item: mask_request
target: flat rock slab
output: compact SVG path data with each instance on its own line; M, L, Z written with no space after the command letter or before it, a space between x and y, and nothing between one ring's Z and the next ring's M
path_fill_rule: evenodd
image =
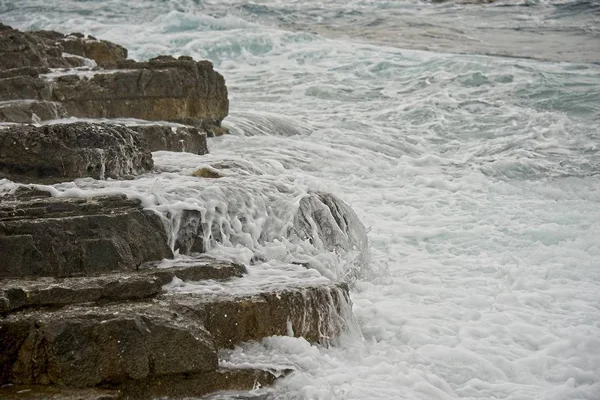
M0 300L0 313L12 312L24 308L59 307L74 304L98 302L112 302L126 300L135 300L153 297L161 293L163 284L159 277L143 274L112 274L107 276L70 278L66 279L42 278L30 281L16 280L0 281L0 299L5 299L4 301Z
M180 399L197 397L220 391L250 391L258 385L261 387L273 384L278 377L267 371L252 369L235 369L221 368L214 371L194 374L176 375L139 380L130 380L114 389L80 389L56 386L34 385L10 385L0 388L0 398L7 400L137 400L144 400L158 398ZM234 396L235 399L258 399L253 396L243 397Z
M152 121L168 121L201 127L212 135L222 134L221 122L228 114L229 109L228 94L223 76L214 70L213 65L208 61L195 61L189 57L174 58L169 56L161 56L146 62L137 62L130 60L119 62L111 70L89 69L54 71L47 74L36 73L37 69L21 74L4 73L4 79L0 74L0 101L21 100L31 100L51 102L58 102L69 117L90 118L134 118Z
M110 273L99 276L62 278L43 277L30 280L0 279L0 314L8 314L24 308L58 308L73 304L92 303L103 303L145 299L158 296L163 290L163 285L170 283L175 278L185 281L222 280L242 277L246 272L245 266L204 256L194 260L175 260L164 262L169 266L159 268L146 264L141 269L120 273Z
M212 372L184 375L159 377L137 381L130 380L119 388L123 399L140 400L155 398L188 399L220 391L249 391L256 387L268 386L274 383L277 377L268 371L251 369L227 369L223 368Z
M51 88L50 97L40 99L60 102L71 116L90 118L136 118L148 120L171 121L200 126L220 126L220 122L228 113L229 106L224 78L213 69L213 65L207 61L195 61L189 57L174 58L169 56L161 56L146 62L125 61L118 64L116 70L96 73L90 77L75 74L60 77L47 83ZM37 89L42 96L46 96L44 89Z
M119 45L77 33L66 35L53 31L22 32L0 23L0 70L10 70L26 68L66 68L82 66L85 62L82 58L93 59L98 65L109 66L127 58L127 50Z
M7 400L118 400L120 393L116 390L94 389L80 389L55 386L35 385L7 385L0 388L0 398Z
M133 398L153 394L171 396L199 395L216 390L248 389L246 383L254 380L247 377L232 377L217 374L217 349L232 346L243 341L258 340L271 335L285 335L302 336L309 340L327 343L347 328L352 319L346 320L351 309L347 286L332 283L302 287L290 287L284 290L262 292L241 296L166 293L150 300L104 305L72 305L56 310L25 310L12 313L0 320L0 384L26 384L65 385L71 387L92 387L106 385L122 389ZM242 277L237 284L244 284Z
M0 341L3 345L0 351L0 384L10 383L25 384L56 384L75 387L93 387L100 384L119 384L131 379L137 380L164 375L213 371L217 369L217 354L210 335L196 320L188 318L184 313L175 313L167 304L155 302L117 304L99 307L72 306L56 311L33 311L12 314L0 321Z
M153 159L146 142L140 134L121 125L99 124L76 122L77 123L39 126L19 125L0 130L0 176L16 181L34 182L43 181L62 181L85 177L91 177L97 179L113 178L117 179L130 178L141 173L150 171L153 167Z
M248 272L244 265L227 261L221 261L205 255L201 255L191 259L167 260L162 262L159 267L149 264L142 266L141 272L149 274L160 279L163 285L170 283L176 277L184 281L224 280L241 277Z
M14 100L12 101L0 101L0 122L31 123L35 123L44 120L49 120L63 118L67 116L67 112L60 103L48 101L30 100Z
M246 295L228 295L227 292L207 295L200 293L167 293L161 297L167 299L174 305L196 313L212 336L217 348L230 348L239 343L250 340L257 340L274 335L283 335L303 337L312 342L328 343L350 327L354 322L347 284L325 284L282 288L278 290L262 291ZM243 285L243 278L238 284ZM233 280L230 284L237 284Z
M149 151L163 151L186 152L203 155L208 153L207 140L207 133L195 127L185 126L147 125L128 125L129 128L141 134L147 140Z
M59 277L94 275L113 271L134 269L143 263L174 257L167 243L167 237L159 216L142 208L138 200L129 200L124 196L110 196L89 198L56 198L4 199L0 198L0 248L2 248L3 262L0 266L0 278L15 278L48 276Z

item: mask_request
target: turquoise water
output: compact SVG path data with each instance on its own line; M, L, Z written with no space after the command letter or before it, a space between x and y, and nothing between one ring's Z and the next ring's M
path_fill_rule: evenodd
M351 205L368 229L371 276L357 281L351 293L361 333L330 349L312 346L300 339L274 338L243 346L228 355L235 361L295 367L296 372L266 392L274 399L600 399L600 5L593 1L506 1L484 6L420 2L216 1L24 1L0 1L0 21L21 29L56 29L64 32L81 31L125 45L133 58L144 59L163 53L210 59L227 80L232 110L224 122L233 135L211 140L209 161L234 159L245 163L242 169L260 174L244 194L257 210L291 207L285 198L314 190L331 191ZM164 209L198 194L182 176L208 159L160 152L154 155L160 172L131 183L79 181L81 190L94 190L103 185L143 196L151 192ZM292 257L309 257L322 274L334 280L342 276L347 259L277 237L273 229L263 242L246 245L233 241L211 252L251 262L258 254L272 266L284 265ZM284 184L288 193L275 195L266 187Z

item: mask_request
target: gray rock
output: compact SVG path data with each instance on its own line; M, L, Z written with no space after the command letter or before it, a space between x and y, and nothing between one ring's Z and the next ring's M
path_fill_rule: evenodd
M4 78L0 78L0 101L25 100L48 101L52 101L51 87L50 82L40 77L36 75L23 75L9 76Z
M0 279L0 314L5 314L26 308L42 308L46 307L57 308L72 304L93 303L103 304L107 302L114 302L145 299L158 296L162 291L162 286L169 283L176 277L184 281L223 280L242 277L247 271L243 265L225 261L219 261L206 255L197 259L187 260L173 260L168 268L158 268L148 263L144 265L139 269L125 272L107 273L99 276L62 278L40 277L33 279Z
M128 62L117 65L128 68L106 72L98 71L91 77L74 74L66 74L58 77L54 80L35 75L24 75L12 76L0 79L0 101L23 99L58 102L62 104L69 116L85 118L134 118L155 121L172 121L201 127L212 134L222 134L221 121L227 116L229 106L224 78L214 70L211 62L161 57L144 63Z
M333 194L315 191L310 193L300 201L300 205L292 226L288 234L293 237L297 237L303 240L307 239L317 247L327 251L333 251L348 254L352 253L353 258L349 260L346 276L340 278L347 281L351 281L368 273L369 256L368 247L368 240L365 227L351 207Z
M333 284L302 287L288 287L245 295L209 294L205 295L197 294L185 296L167 294L163 295L183 309L189 309L196 313L212 336L217 348L230 348L244 341L255 340L274 335L287 335L293 333L297 337L303 337L312 342L328 343L350 327L354 323L347 284Z
M172 253L167 244L166 234L159 217L152 212L143 210L138 201L127 200L124 196L85 198L34 198L28 201L6 199L0 202L0 246L3 250L4 261L0 267L0 278L35 276L52 276L59 277L98 273L135 268L144 262L160 260L164 258L172 258Z
M142 379L153 376L214 371L217 367L217 354L209 334L202 326L189 321L184 316L174 314L159 304L148 303L126 304L100 307L73 306L59 311L40 311L13 314L0 321L0 341L4 344L0 350L0 383L35 384L56 384L74 387L92 387L102 383L117 384L132 379Z
M62 37L59 43L66 53L94 60L100 66L109 68L126 59L128 54L127 49L117 44L103 40L99 40L89 37L85 38L72 35Z
M149 274L159 279L163 285L171 282L175 276L184 281L222 280L241 277L248 272L244 265L226 261L220 261L208 256L201 256L190 260L184 259L172 261L168 268L156 268L146 265L142 267L141 271Z
M179 250L181 254L203 253L207 250L204 242L202 226L202 216L200 211L194 210L183 210L173 217L176 222L176 238L174 248Z
M121 46L113 43L88 37L78 34L65 35L52 31L22 32L5 25L0 24L0 70L5 70L26 67L65 68L78 67L84 65L84 61L80 57L91 59L101 66L111 66L127 58L127 50ZM66 56L62 53L72 54L79 57Z
M116 400L121 398L120 394L117 390L97 389L96 388L88 389L66 388L67 387L40 385L7 385L0 388L0 397L4 400Z
M260 370L218 370L216 347L231 347L245 340L259 340L266 336L291 334L327 344L353 323L347 285L333 284L302 286L262 290L258 286L253 294L187 294L169 292L150 300L103 305L72 305L56 310L27 310L10 313L0 320L0 397L13 393L1 386L5 384L30 385L52 385L44 389L34 388L31 398L40 398L39 393L65 390L65 398L74 393L72 388L101 387L117 390L121 398L141 399L163 396L176 397L193 397L220 390L250 390L256 381L271 384L275 377ZM153 276L155 269L139 271L140 276ZM76 282L75 278L65 280Z
M62 50L58 45L54 44L52 40L42 36L18 31L0 23L0 70L27 67L50 67L54 68L67 67L73 67L73 65L62 57Z
M119 63L116 67L125 69L108 73L99 73L90 78L75 75L63 76L48 84L52 87L50 100L61 102L71 116L93 118L119 118L123 117L150 120L173 121L198 126L220 126L221 121L228 113L228 105L227 91L223 77L213 69L212 63L205 61L196 62L188 58L159 57L148 62L140 63L130 61Z
M66 117L67 113L60 103L55 102L31 100L18 100L14 101L6 101L0 102L0 122L32 123L44 120L58 119Z
M22 308L61 307L66 305L106 301L137 300L156 296L161 293L163 284L160 278L145 274L112 274L107 276L95 277L80 277L68 279L39 278L35 280L13 280L2 282L2 288L0 292L8 302L8 308L5 312L12 312Z
M223 368L212 372L174 376L162 376L143 380L129 381L120 387L124 399L141 400L153 398L194 398L215 392L224 391L234 391L251 390L255 388L257 384L261 387L273 384L277 377L268 371L249 369L229 369ZM237 400L238 396L230 398Z
M117 178L127 178L151 170L153 166L152 157L145 141L138 133L120 125L96 124L78 122L71 124L61 124L41 126L22 125L0 130L0 176L19 181L23 179L33 181L46 178L56 181L87 177L102 179L106 177ZM100 242L90 246L101 246Z
M208 153L207 140L207 133L202 131L195 127L188 126L178 127L173 127L162 125L134 125L128 127L142 135L148 143L148 147L150 151L165 151L186 152L203 155Z

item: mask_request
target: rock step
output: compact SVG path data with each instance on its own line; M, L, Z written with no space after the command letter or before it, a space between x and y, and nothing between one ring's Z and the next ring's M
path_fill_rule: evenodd
M224 293L210 295L196 294L167 293L162 296L173 304L196 313L212 336L217 348L231 348L239 343L251 340L257 340L274 335L303 337L312 342L328 343L339 336L353 321L350 298L347 285L330 283L307 286L293 286L243 295L228 295ZM244 279L230 283L244 285Z
M0 176L16 181L37 182L44 180L51 182L71 180L83 177L125 179L150 171L154 165L151 153L144 138L138 133L124 126L105 124L94 124L83 122L39 126L19 125L0 130Z
M61 386L31 385L7 385L0 388L0 398L7 400L114 400L163 398L167 397L173 399L195 397L219 391L247 391L259 386L272 385L278 377L267 371L252 369L235 369L221 368L211 372L186 375L179 375L135 381L131 379L117 389L100 389L96 388L88 389L66 388Z
M222 119L227 116L229 105L224 77L214 70L210 61L195 61L190 57L160 56L144 63L126 59L128 51L119 45L80 34L65 35L53 31L21 32L0 23L0 101L25 99L60 103L60 112L54 113L51 107L38 102L35 107L37 118L43 119L60 117L103 118L135 118L159 121L172 121L207 128L208 133L220 127ZM13 107L0 112L0 119L9 122L22 122L33 118L33 109Z
M7 400L115 400L119 399L119 393L117 390L103 389L82 389L61 387L57 386L35 385L5 385L0 388L0 398Z
M46 276L59 277L94 275L121 270L133 270L143 263L173 257L160 216L150 211L144 210L138 200L129 200L124 196L115 196L87 198L42 198L35 195L29 198L19 196L0 198L0 246L4 262L0 266L0 278L42 277Z
M176 260L169 262L169 268L159 268L146 265L140 270L121 273L114 273L93 277L76 277L60 279L48 277L31 280L0 280L0 314L13 312L23 308L62 307L72 304L103 302L110 302L145 299L157 296L162 292L162 286L170 282L176 277L184 281L223 280L241 276L247 271L243 265L229 262L220 261L207 256L191 260Z
M137 381L130 380L120 387L121 395L120 399L144 400L152 398L165 398L174 399L196 397L220 391L248 391L258 387L273 385L278 377L268 371L253 369L235 369L221 368L212 372L186 375L168 376Z
M169 292L150 300L103 305L72 305L56 310L25 310L12 313L0 320L0 384L45 385L61 385L80 388L104 386L141 393L165 390L167 395L180 396L191 395L202 386L209 392L216 388L210 383L211 379L221 385L226 379L218 375L205 375L218 372L217 350L248 340L258 340L271 335L287 335L302 336L311 341L327 342L345 330L352 321L348 288L344 285L322 283L309 286L302 286L238 295L213 295ZM246 278L240 278L230 284L243 285Z
M127 127L141 134L145 139L151 152L158 151L164 151L185 152L203 155L208 153L207 138L207 133L195 127L187 126L173 126L153 124L145 125L127 125Z
M31 123L35 123L39 121L58 119L68 116L66 111L58 102L31 100L13 100L11 101L0 101L0 122Z

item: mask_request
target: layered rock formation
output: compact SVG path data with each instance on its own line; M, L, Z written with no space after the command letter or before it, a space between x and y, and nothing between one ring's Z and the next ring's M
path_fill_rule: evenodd
M174 278L201 282L204 278L217 279L238 286L243 282L244 266L218 261L205 257L166 269L149 267L138 270L85 277L1 280L0 301L0 344L0 398L12 398L14 384L23 391L31 391L31 397L21 394L14 398L37 398L39 392L49 392L38 385L90 399L99 393L110 398L138 398L199 396L212 391L250 389L258 382L262 385L272 383L276 376L265 371L246 369L239 370L219 367L217 349L231 347L245 340L258 340L266 336L294 334L315 341L328 341L347 328L351 312L347 286L341 284L288 286L276 292L249 286L241 293L216 295L199 291L186 294L166 291L161 284ZM97 392L89 388L103 388Z
M98 179L112 178L119 179L131 177L152 170L153 160L145 138L140 134L124 126L104 124L94 124L78 122L70 124L47 125L38 127L30 125L17 125L4 129L0 129L0 177L6 177L13 180L29 180L39 181L44 179L69 180L84 177L92 177Z
M149 121L169 121L188 125L170 129L157 124L151 129L146 122L139 127L129 126L148 137L149 150L186 151L204 155L207 151L206 137L222 134L221 122L228 114L228 97L224 79L208 61L195 61L189 57L160 56L146 62L138 62L127 59L127 50L116 44L77 34L65 35L53 31L21 32L0 23L0 122L34 123L71 117L98 119L134 118Z
M197 210L178 210L167 218L174 223L165 231L164 216L143 208L139 202L120 195L88 197L51 197L48 186L22 185L0 197L0 399L131 399L196 397L219 390L247 390L270 383L287 371L271 372L262 369L222 367L217 352L248 340L258 340L271 335L294 335L327 345L354 323L347 284L284 278L280 285L265 285L247 277L245 266L204 256L207 244L203 229L203 214ZM161 56L146 62L127 61L127 50L118 45L79 34L66 35L47 31L24 33L0 24L0 121L12 124L0 124L0 178L22 183L53 183L85 178L122 180L153 172L152 150L208 153L206 137L224 133L221 122L228 112L227 90L222 76L206 61ZM346 250L361 243L362 236L352 236L353 213L341 200L321 193L303 199L293 235L315 241L330 235L322 244L325 250ZM215 168L203 168L194 173L199 179L224 177ZM71 117L88 118L80 122L42 124L46 120ZM174 260L174 252L189 256ZM100 123L93 118L109 118Z
M17 69L45 71L49 68L64 68L79 67L85 65L85 58L93 60L100 66L110 66L127 58L127 50L119 45L79 34L64 35L55 31L21 32L0 23L0 70L12 70Z
M173 257L159 216L150 211L143 210L138 201L129 200L123 197L68 198L36 197L27 200L17 197L10 199L3 198L0 204L0 246L3 250L3 265L0 271L0 278L7 277L47 276L61 277L100 273L108 271L134 269L143 263Z

